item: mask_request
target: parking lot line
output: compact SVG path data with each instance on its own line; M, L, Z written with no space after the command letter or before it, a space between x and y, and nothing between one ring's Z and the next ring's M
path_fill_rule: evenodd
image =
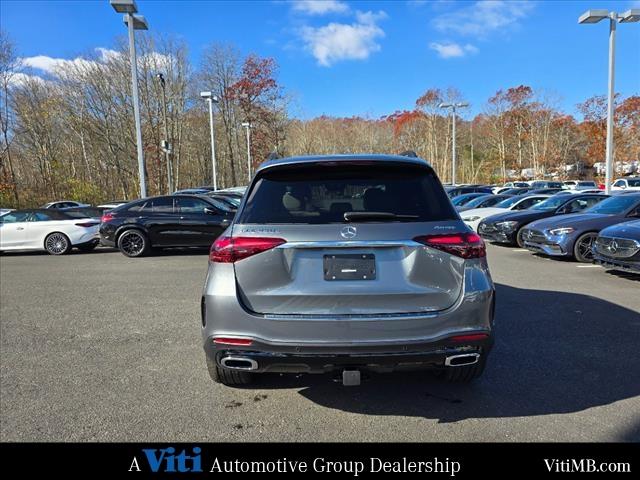
M513 249L514 252L529 252L529 250L527 249Z
M595 265L595 264L593 265L577 265L577 268L601 268L601 266L599 265Z

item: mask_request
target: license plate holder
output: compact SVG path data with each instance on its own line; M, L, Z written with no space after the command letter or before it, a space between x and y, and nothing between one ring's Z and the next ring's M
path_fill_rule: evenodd
M336 254L334 255L324 255L323 260L324 280L329 281L362 280L376 280L376 275L375 254Z

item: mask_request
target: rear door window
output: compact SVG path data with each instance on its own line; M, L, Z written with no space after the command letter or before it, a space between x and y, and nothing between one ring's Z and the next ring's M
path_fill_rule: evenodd
M182 214L205 214L205 208L211 208L211 205L199 199L193 198L181 198L176 198L177 211Z
M29 217L29 221L33 222L37 222L48 221L53 220L55 216L50 213L39 212L35 212Z
M254 184L238 222L245 224L266 224L270 223L307 224L345 223L344 214L348 212L378 212L402 216L401 222L419 222L449 220L458 218L440 183L431 170L407 164L389 166L369 165L308 166L265 172Z
M147 201L142 210L146 213L161 214L170 214L174 213L174 199L171 197L161 197L159 198L155 198Z

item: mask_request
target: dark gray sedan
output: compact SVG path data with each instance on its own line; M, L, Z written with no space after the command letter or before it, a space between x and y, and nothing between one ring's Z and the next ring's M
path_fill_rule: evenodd
M557 216L533 222L523 229L521 234L525 247L535 252L553 256L573 257L580 262L591 263L593 259L592 247L596 238L601 230L615 224L640 218L640 193L610 197L581 213Z
M595 262L609 268L616 270L622 270L640 273L640 220L621 223L607 228L600 232L595 242L593 250Z

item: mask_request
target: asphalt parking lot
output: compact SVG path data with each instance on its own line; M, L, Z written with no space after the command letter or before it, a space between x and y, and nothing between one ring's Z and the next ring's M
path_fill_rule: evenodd
M497 341L484 376L470 386L446 385L424 373L373 375L359 387L344 387L327 376L266 376L250 389L234 389L213 384L206 373L199 329L199 299L207 265L206 252L177 252L133 260L111 250L57 257L40 254L6 254L0 257L0 311L1 343L0 425L2 441L640 441L640 278L609 272L600 267L536 257L525 250L488 246L488 256L497 290Z

